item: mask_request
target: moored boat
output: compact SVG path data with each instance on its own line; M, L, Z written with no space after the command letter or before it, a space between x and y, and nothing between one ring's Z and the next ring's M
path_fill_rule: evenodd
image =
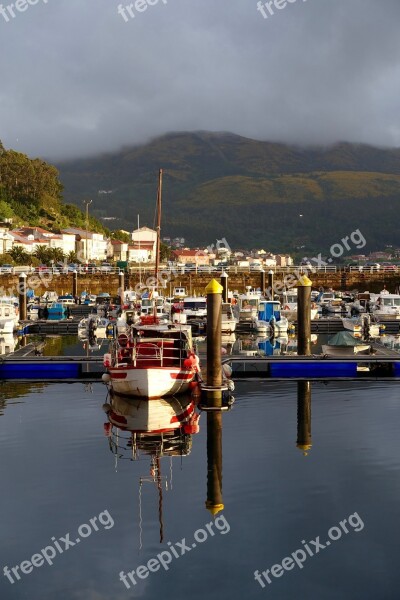
M379 295L375 303L372 308L372 313L376 316L378 320L400 320L400 294L390 294L384 289Z
M0 333L11 333L17 329L19 321L19 311L18 306L14 299L10 297L0 297Z
M341 357L352 356L359 354L371 354L371 344L363 342L356 338L347 331L338 333L328 340L328 344L322 346L322 351L324 355Z
M145 321L131 327L129 334L121 334L111 343L111 352L105 355L104 362L108 372L110 385L116 393L135 397L142 397L151 399L183 393L189 390L190 384L194 379L199 367L198 357L194 353L190 326L169 324L147 323L152 317L146 317Z

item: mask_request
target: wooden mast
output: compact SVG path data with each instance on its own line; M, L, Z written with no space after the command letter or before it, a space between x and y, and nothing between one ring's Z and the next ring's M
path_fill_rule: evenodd
M156 231L157 235L156 244L156 252L155 273L155 277L158 282L158 276L160 260L160 243L161 221L162 195L162 181L163 171L161 168L159 171L159 178L157 198L157 218Z
M162 197L162 181L163 171L161 168L159 171L159 177L157 199L157 218L156 231L157 235L156 242L156 249L155 272L155 286L158 286L158 281L160 258L160 249L161 221ZM154 317L158 316L157 315L157 310L156 301L154 297Z

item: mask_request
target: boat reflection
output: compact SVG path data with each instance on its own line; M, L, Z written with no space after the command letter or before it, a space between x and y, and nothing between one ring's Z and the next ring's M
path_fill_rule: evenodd
M147 483L153 484L157 488L158 496L160 535L160 544L164 538L163 507L163 489L168 490L168 479L161 473L161 457L170 457L170 474L169 483L172 488L172 456L189 456L192 446L192 435L199 432L199 417L193 398L186 396L174 397L167 400L162 398L149 401L141 398L127 398L112 392L110 396L110 402L102 405L108 417L108 421L104 426L105 433L108 438L110 450L115 456L115 465L117 469L118 459L126 459L136 461L140 459L141 455L150 456L150 467L148 475L139 477L139 531L140 549L142 545L142 488Z

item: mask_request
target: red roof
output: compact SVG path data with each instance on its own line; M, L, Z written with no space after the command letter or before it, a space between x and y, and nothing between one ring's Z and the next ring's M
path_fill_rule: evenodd
M177 256L195 256L203 254L201 251L197 250L175 250L174 253Z

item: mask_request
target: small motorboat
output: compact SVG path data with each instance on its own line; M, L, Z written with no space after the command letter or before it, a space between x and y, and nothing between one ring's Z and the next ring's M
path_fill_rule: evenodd
M91 333L96 333L96 337L103 338L107 337L107 328L110 322L109 320L103 317L96 315L89 315L88 317L81 320L78 325L78 336L87 338Z
M354 333L362 333L367 334L371 337L375 337L379 336L379 324L375 323L371 323L370 315L364 314L363 315L351 317L343 317L342 319L343 325L345 329Z
M338 333L328 340L328 344L322 346L322 350L323 354L329 356L344 357L353 356L359 354L371 354L371 344L369 343L363 342L355 338L350 332L346 331Z

